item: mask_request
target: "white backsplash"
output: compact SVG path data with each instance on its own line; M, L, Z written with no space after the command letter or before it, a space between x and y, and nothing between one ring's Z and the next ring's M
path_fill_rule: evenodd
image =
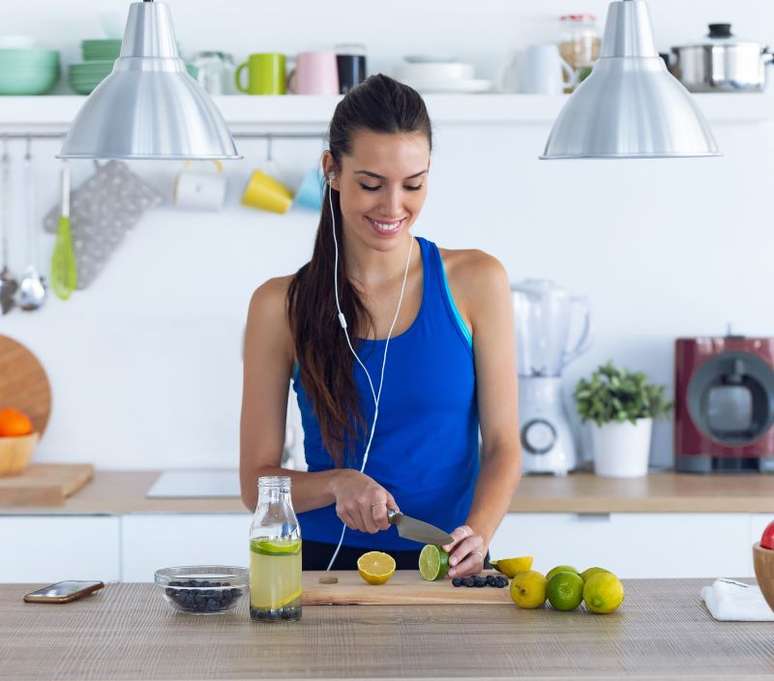
M566 390L569 394L575 379L610 358L672 387L672 345L676 336L723 333L727 321L740 333L774 335L774 312L769 293L774 285L774 231L771 227L773 127L769 124L715 125L722 159L621 162L538 162L549 126L437 127L427 203L414 231L448 248L480 248L500 257L514 281L528 276L552 278L591 301L594 326L593 349L568 369ZM253 140L239 144L246 160L227 165L230 185L227 209L219 214L182 213L169 206L148 213L126 238L94 285L63 303L53 298L40 313L0 316L0 331L25 343L43 362L53 386L53 413L37 461L89 461L106 468L234 467L238 462L238 433L241 391L241 337L248 301L253 289L268 277L290 273L309 258L318 216L298 210L281 217L242 207L237 201L250 169L261 165L266 144ZM215 5L198 0L171 1L179 37L185 48L231 48L239 58L251 50L319 48L342 40L363 40L384 64L404 52L453 51L477 60L485 77L511 46L553 37L554 15L587 9L603 15L606 2L517 2L459 3L459 10L447 11L449 3L383 3L387 17L363 16L362 3L295 3L307 20L270 19L276 8L241 0ZM651 3L659 47L701 36L701 25L717 18L735 22L738 33L766 43L759 26L774 28L774 9L746 0L728 11L728 1L674 3L656 0ZM73 51L80 38L100 35L91 2L31 1L20 11L0 10L6 33L30 33L53 45L60 35L71 35ZM56 201L58 171L55 141L35 143L40 216ZM294 182L320 155L319 141L274 141L274 156ZM132 165L169 195L178 163ZM671 424L662 421L655 427L652 461L663 466L671 462ZM12 261L17 271L23 263L21 199L16 198ZM16 196L21 197L20 175L23 141L12 142ZM74 163L74 185L89 174L89 162ZM53 239L45 235L40 243L48 254Z

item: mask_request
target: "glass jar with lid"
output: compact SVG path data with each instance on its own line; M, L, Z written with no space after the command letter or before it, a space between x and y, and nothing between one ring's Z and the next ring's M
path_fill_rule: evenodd
M560 17L560 36L559 45L560 55L575 71L578 83L588 76L599 55L601 44L595 16L591 14L568 14ZM565 92L571 92L573 88L565 75Z
M258 481L258 498L250 530L250 618L257 621L299 620L301 616L302 572L300 528L291 501L291 478L286 476L261 476Z
M219 51L203 51L196 54L191 62L197 71L196 79L209 95L219 95L234 94L234 86L235 64L231 54Z

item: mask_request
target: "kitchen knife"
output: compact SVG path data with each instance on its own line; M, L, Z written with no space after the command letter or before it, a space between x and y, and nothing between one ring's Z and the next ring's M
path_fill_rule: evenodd
M446 545L454 541L450 535L442 530L428 523L397 512L393 510L388 510L388 521L397 527L399 536L403 538L426 544Z

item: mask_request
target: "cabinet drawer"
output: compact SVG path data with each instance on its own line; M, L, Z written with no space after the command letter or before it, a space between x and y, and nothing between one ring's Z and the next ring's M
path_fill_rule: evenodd
M570 564L581 570L596 565L610 569L623 578L734 577L750 577L751 564L748 557L749 518L748 514L655 514L570 514L507 514L489 547L493 557L530 554L535 556L534 569L544 572L559 564Z
M251 515L246 514L188 515L165 514L161 515L130 515L122 517L122 576L124 581L153 582L155 570L168 566L213 564L245 566L249 563L249 530Z
M66 580L101 580L105 582L120 580L119 541L120 524L118 517L104 516L10 516L0 516L0 546L4 547L0 555L0 582L43 582L48 583Z

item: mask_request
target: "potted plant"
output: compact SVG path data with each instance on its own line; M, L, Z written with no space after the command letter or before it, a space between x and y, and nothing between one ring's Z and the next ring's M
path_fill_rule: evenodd
M576 386L574 396L579 414L584 423L591 422L591 437L593 452L594 470L597 475L609 477L638 477L647 475L653 419L667 415L673 406L664 396L665 387L648 383L647 378L643 372L631 372L615 367L611 361L597 369L589 379L581 379Z

